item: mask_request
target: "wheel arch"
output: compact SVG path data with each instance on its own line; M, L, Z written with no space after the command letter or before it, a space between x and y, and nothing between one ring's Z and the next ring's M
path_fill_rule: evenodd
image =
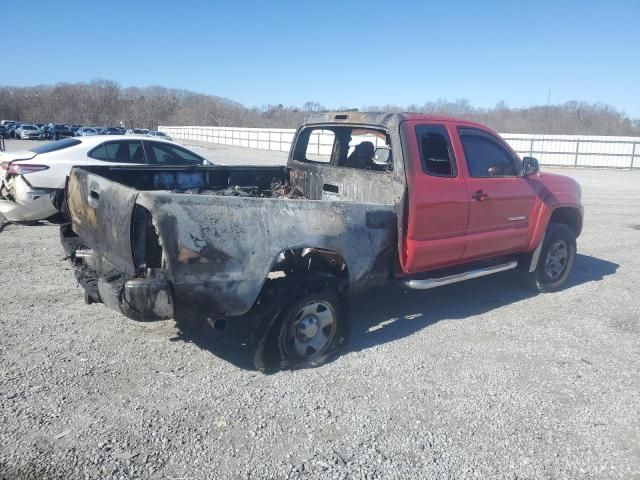
M255 367L266 373L277 370L275 366L276 353L271 342L280 314L288 308L300 297L327 288L335 289L341 302L345 302L349 283L348 267L343 255L336 251L313 247L297 247L283 250L275 257L269 273L252 308L253 314L253 323L250 335L250 344L253 350L253 360ZM343 318L347 332L350 330L348 315Z
M552 223L557 223L566 225L572 230L577 238L581 234L583 219L579 208L572 206L558 206L551 211L548 221L544 224L544 228L541 233L535 249L531 253L524 256L526 261L529 272L533 272L536 269L547 230Z
M549 219L547 226L552 223L561 223L566 225L573 230L573 231L577 239L582 230L582 225L583 221L582 216L578 208L570 206L561 206L563 207L558 207L553 210Z

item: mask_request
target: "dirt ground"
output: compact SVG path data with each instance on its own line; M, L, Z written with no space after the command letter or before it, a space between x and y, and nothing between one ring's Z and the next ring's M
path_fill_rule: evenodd
M353 338L348 352L323 368L263 375L251 369L241 325L233 324L222 334L206 327L186 335L171 321L138 324L100 305L85 305L58 241L58 224L47 222L29 226L8 224L0 233L0 479L56 479L351 478L621 478L640 478L640 172L593 170L553 170L575 177L582 185L586 217L573 277L565 290L552 294L535 294L512 272L423 292L406 291L394 284L353 300ZM222 163L284 163L283 154L202 145L207 157Z

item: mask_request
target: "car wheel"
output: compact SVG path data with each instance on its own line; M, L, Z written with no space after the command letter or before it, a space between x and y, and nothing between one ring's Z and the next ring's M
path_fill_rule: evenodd
M536 269L528 274L531 282L536 289L541 292L552 292L560 290L566 283L572 271L576 255L576 239L575 234L571 228L564 224L556 223L550 223L545 234Z
M339 347L343 346L345 338L345 327L344 309L337 292L331 289L323 289L308 294L296 300L281 314L278 329L278 350L280 354L280 364L282 368L301 368L316 367L324 364L338 352Z

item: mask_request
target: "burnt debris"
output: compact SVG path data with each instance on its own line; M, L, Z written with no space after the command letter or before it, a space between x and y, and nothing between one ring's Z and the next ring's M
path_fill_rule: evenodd
M288 198L295 199L306 198L301 188L292 185L286 180L279 180L274 178L267 189L257 185L230 185L224 188L214 189L193 188L183 189L175 189L172 193L177 193L207 195L233 196L242 197L273 198Z

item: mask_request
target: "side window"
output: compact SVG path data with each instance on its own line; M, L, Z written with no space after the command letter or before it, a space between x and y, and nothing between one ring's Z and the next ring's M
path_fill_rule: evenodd
M296 148L296 155L294 158L299 161L305 162L330 163L335 141L335 133L330 130L317 128L308 130L301 135L300 141L304 142L306 138L306 145L300 145L301 148Z
M435 176L452 177L457 176L455 161L448 132L444 126L440 125L418 125L416 128L416 135L419 146L423 170L427 174Z
M147 154L149 158L149 163L159 165L202 165L204 159L196 154L185 149L174 145L157 142L151 142L145 141L144 143Z
M142 142L138 140L132 140L130 141L121 141L107 142L96 147L88 153L89 157L99 160L118 163L146 164L145 154L143 149Z
M96 147L88 153L88 157L98 160L105 161L109 161L109 158L106 151L105 144L103 144Z
M469 171L471 177L511 177L516 175L514 160L512 156L500 143L484 133L468 129L460 129L459 131Z
M343 154L338 160L338 166L376 171L388 171L392 170L393 165L391 157L391 152L390 139L386 132L378 130L362 128L352 128L350 134L345 138L349 140L346 158ZM381 150L385 150L386 154L383 160L380 156ZM343 149L339 149L341 154Z

